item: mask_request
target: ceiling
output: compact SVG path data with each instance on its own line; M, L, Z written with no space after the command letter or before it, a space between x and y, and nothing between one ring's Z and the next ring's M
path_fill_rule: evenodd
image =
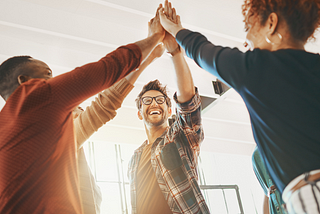
M147 23L154 15L156 9L161 2L157 0L6 0L0 0L0 62L14 55L28 55L46 62L51 68L55 76L71 70L76 67L99 59L119 46L140 40L147 36ZM202 145L202 150L223 153L246 155L251 155L255 145L252 135L249 118L245 105L238 94L232 88L222 95L215 94L212 83L216 77L201 69L191 60L187 59L195 84L199 89L200 95L217 99L203 111L203 124L205 132L205 139ZM209 40L215 44L230 46L245 51L242 45L245 38L242 19L241 8L242 0L171 0L181 18L183 26L192 30L198 31L206 35ZM158 79L169 88L171 96L176 89L173 66L169 56L165 54L146 69L136 82L135 87L125 100L115 119L108 123L92 136L90 140L120 143L127 143L140 145L146 138L143 122L138 119L134 101L142 86L151 80ZM313 52L320 52L320 42L307 44L306 49ZM82 107L88 106L93 98L83 102ZM0 108L4 106L4 101L0 99Z

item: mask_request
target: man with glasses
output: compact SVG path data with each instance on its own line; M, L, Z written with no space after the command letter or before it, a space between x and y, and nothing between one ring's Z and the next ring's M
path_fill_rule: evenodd
M162 87L158 80L152 81L145 85L136 100L139 120L143 120L147 136L147 139L134 153L129 164L128 176L130 181L132 213L139 214L198 213L209 213L209 211L197 182L198 178L197 173L197 160L200 150L200 144L203 139L203 131L201 121L201 101L197 89L195 88L191 74L180 48L173 37L167 33L163 42L167 50L172 56L172 60L174 65L178 91L173 95L176 102L176 120L173 124L169 126L167 121L171 114L171 103L170 99L167 95L166 87Z

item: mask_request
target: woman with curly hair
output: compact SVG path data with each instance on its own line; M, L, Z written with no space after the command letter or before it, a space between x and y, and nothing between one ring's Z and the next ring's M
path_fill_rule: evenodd
M208 71L235 89L243 98L249 113L254 137L266 167L276 187L280 191L290 213L320 213L320 76L320 55L305 51L304 46L308 40L314 38L314 34L320 23L320 0L245 0L242 8L247 35L246 42L251 49L244 53L235 48L217 46L208 41L203 35L183 28L174 8L166 0L165 7L160 12L161 23L164 28L175 37L180 46L185 49L187 55L195 61L199 66Z

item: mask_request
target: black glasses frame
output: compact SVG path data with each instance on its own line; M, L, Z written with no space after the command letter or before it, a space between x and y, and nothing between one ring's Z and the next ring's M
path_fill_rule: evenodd
M162 104L165 102L166 102L166 98L168 98L164 95L159 95L155 97L147 96L141 98L142 103L146 105L150 105L153 101L153 99L157 102L155 103ZM151 97L151 102L149 103L147 102L146 104L145 99L146 98L150 99ZM158 100L158 98L164 98L164 101L163 102Z

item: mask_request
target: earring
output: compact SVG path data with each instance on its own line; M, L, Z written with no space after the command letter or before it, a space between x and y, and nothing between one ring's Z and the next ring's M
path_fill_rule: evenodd
M272 45L279 44L281 44L282 39L282 35L279 33L275 34L279 37L280 41L281 42L276 43L272 42L268 37L266 34L265 38L266 42Z

